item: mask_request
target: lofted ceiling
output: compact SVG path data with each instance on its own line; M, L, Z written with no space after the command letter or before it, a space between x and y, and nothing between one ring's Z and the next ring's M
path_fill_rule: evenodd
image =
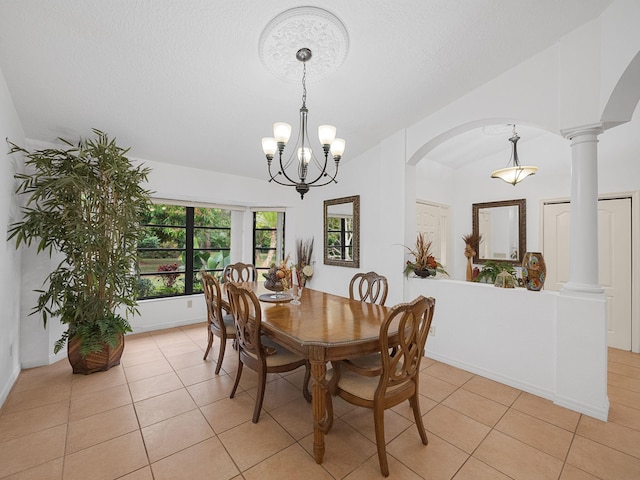
M349 48L341 68L318 81L306 80L311 133L322 122L338 126L338 135L347 141L343 162L366 152L381 140L424 117L548 47L580 25L598 16L612 0L328 0L311 2L250 0L0 0L0 65L27 138L44 141L90 135L92 127L103 130L129 148L133 157L264 179L267 172L259 138L270 135L273 121L288 121L297 129L302 85L277 79L262 63L257 52L262 31L275 16L292 7L311 5L331 11L343 22L349 36ZM470 143L483 144L484 139L477 131L436 148L430 158L456 169ZM509 148L503 136L497 148Z

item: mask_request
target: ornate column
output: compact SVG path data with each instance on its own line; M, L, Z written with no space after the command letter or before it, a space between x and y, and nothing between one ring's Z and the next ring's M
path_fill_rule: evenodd
M564 285L563 290L596 294L602 294L605 290L599 285L598 244L598 223L597 138L603 131L601 125L596 125L579 129L563 131L564 136L571 141L572 160L571 181L571 210L569 268L569 281Z

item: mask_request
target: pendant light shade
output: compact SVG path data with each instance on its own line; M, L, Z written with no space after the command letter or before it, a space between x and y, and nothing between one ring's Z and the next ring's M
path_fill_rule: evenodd
M539 167L531 166L521 166L519 160L517 150L517 143L520 138L515 130L515 124L513 130L513 134L509 141L512 142L512 151L509 163L511 166L493 171L491 177L500 179L514 186L526 178L527 176L535 174Z

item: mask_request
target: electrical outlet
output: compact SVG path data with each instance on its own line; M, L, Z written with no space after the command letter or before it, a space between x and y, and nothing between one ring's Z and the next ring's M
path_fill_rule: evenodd
M436 332L436 328L435 325L431 325L429 331L429 335L434 336L435 336Z
M192 300L188 300L187 303L187 308L192 308Z

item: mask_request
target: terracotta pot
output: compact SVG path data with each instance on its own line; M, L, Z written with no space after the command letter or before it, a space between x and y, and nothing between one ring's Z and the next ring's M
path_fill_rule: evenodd
M124 349L124 335L122 334L119 342L115 348L105 344L102 350L98 352L94 352L82 357L80 353L80 340L76 337L70 338L67 345L68 357L70 363L73 369L73 374L81 373L85 375L101 371L106 371L112 367L120 364L120 360Z
M522 278L527 289L533 291L539 291L543 288L546 277L546 267L543 256L541 252L526 252L523 258L522 271Z

